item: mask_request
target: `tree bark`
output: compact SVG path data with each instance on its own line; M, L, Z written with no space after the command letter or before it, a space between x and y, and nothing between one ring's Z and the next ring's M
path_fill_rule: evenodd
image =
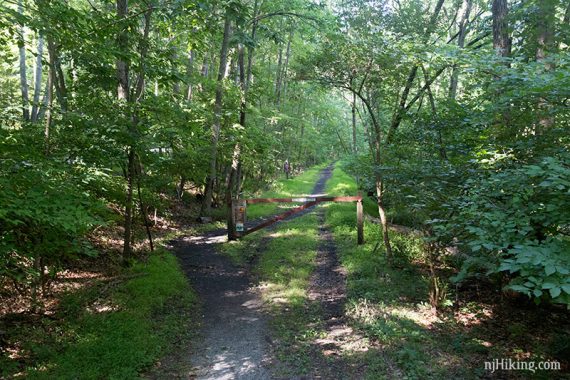
M286 52L285 57L285 63L284 61L281 77L281 88L277 95L277 103L278 109L281 109L281 99L284 95L286 91L287 83L286 78L287 80L287 75L289 62L291 53L291 45L293 37L294 31L293 28L290 32L287 44Z
M508 16L508 5L507 0L493 0L492 7L492 15L493 23L492 21L493 35L493 47L499 56L504 57L510 56L511 48L511 38L509 37Z
M353 154L357 154L358 150L357 145L357 138L356 117L356 94L353 93L353 97L351 110L352 114L352 130L353 150Z
M25 30L24 25L21 25L19 29L18 46L19 44L19 68L20 84L22 100L22 110L23 118L26 122L30 119L29 108L29 97L28 93L27 72L26 60L25 41ZM23 0L18 0L18 13L23 16Z
M131 237L133 210L133 186L135 151L132 142L127 148L127 165L126 172L127 188L125 204L123 250L123 255L122 260L125 265L132 255ZM118 85L117 90L117 97L120 102L130 102L129 75L129 62L122 57L117 59L116 65ZM120 52L128 52L128 33L125 25L122 25L117 37L117 45ZM128 14L128 5L127 0L116 0L117 17L119 22L124 22ZM132 133L132 126L129 124L128 130Z
M555 47L554 40L554 35L556 8L554 0L538 0L537 25L536 24L537 42L536 59L538 62L545 61L544 66L547 71L554 69L554 63L547 61L547 55L553 51ZM554 125L554 118L549 113L550 106L545 98L540 98L538 106L541 116L536 131L537 134L542 134Z
M373 154L374 162L376 166L381 166L382 162L381 148L382 138L382 131L370 102L368 98L361 93L365 78L364 78L359 91L351 87L347 88L362 101L370 117L374 131L371 134L370 146ZM385 247L387 260L390 262L393 256L389 234L386 214L383 201L384 189L384 183L382 174L376 169L375 178L375 182L377 197L377 205L381 222L383 240Z
M283 51L283 47L280 43L279 47L278 58L276 74L275 95L275 104L278 108L279 104L281 91L282 79L282 71Z
M407 110L406 106L407 98L411 89L419 67L415 64L410 71L397 108L393 115L389 131L388 130L387 141L389 141L399 126ZM427 44L435 26L438 17L444 2L444 0L438 0L433 14L427 26L423 42Z
M467 28L472 6L472 0L464 0L462 8L463 8L463 12L461 20L459 24L459 32L458 36L457 45L459 49L463 49L465 43L465 39L467 34ZM450 83L449 98L455 101L456 97L459 77L459 69L457 65L453 65Z
M191 103L193 93L192 76L194 60L194 56L195 54L193 50L190 50L188 57L186 73L186 77L188 81L188 83L186 95L186 100Z
M52 120L53 108L53 92L55 77L55 56L53 53L53 47L54 43L52 39L48 35L48 45L49 63L48 78L46 90L46 99L47 103L46 112L46 118L45 122L44 133L45 154L47 157L50 153L50 133Z
M230 12L226 10L222 43L220 53L220 58L217 81L214 109L214 120L212 126L212 132L211 149L209 174L206 182L205 193L201 207L200 216L211 216L211 206L213 195L213 190L216 177L216 172L218 148L218 143L221 127L223 91L223 82L226 72L229 41L231 32L231 25Z
M37 52L35 68L34 85L34 92L32 108L31 116L31 120L35 122L38 120L38 113L40 106L40 96L42 84L42 62L44 39L42 33L38 33Z

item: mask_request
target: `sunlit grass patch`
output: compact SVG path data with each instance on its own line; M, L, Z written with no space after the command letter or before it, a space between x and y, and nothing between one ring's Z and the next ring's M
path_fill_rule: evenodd
M310 194L319 177L321 171L326 165L319 165L307 170L297 177L287 179L283 178L279 180L272 186L271 190L256 194L247 194L244 198L287 198L301 196ZM290 204L286 205L277 203L268 203L266 204L256 204L248 206L247 211L247 215L248 219L253 219L278 213L283 208L292 205Z
M174 256L164 251L151 255L146 263L138 263L117 278L77 291L71 292L63 298L55 316L39 319L36 324L18 332L26 340L21 342L22 351L28 359L29 366L23 370L22 376L33 379L70 379L137 378L140 372L147 368L166 351L171 343L179 337L188 334L190 321L189 317L195 298ZM15 375L1 372L0 377Z

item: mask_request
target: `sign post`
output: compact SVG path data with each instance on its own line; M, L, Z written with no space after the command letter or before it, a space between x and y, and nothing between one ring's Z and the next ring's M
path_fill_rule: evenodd
M245 231L246 213L246 208L247 202L244 200L236 200L235 203L235 209L234 213L235 217L234 221L235 227L236 237L242 237Z
M357 208L356 206L357 212L357 244L361 246L364 242L363 220L363 206L362 201L361 199L357 201ZM361 197L361 193L359 192L358 196Z

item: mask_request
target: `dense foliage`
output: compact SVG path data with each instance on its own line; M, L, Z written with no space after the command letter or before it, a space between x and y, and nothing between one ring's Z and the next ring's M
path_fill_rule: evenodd
M568 187L570 172L568 130L570 7L562 0L527 0L338 1L184 0L173 2L152 1L12 0L0 4L0 275L36 289L47 276L81 254L95 254L84 237L100 224L121 226L124 248L114 259L127 264L134 258L135 231L148 224L151 211L163 213L171 200L192 195L201 203L200 216L210 216L240 194L252 194L273 180L287 158L295 169L347 155L351 172L377 200L386 254L392 256L387 223L392 222L423 228L433 249L454 245L461 251L462 270L453 278L460 282L482 275L536 299L569 304Z

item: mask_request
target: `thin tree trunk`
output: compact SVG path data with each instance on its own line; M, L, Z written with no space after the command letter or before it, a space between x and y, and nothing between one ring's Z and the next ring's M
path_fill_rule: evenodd
M231 21L229 11L226 10L223 36L220 54L220 58L215 99L214 110L214 121L212 127L212 137L209 174L206 183L205 193L200 212L201 216L211 216L211 206L213 195L213 189L216 178L216 174L218 147L218 143L221 127L223 91L223 81L225 77L227 61L229 41L231 30Z
M65 79L63 71L61 67L61 62L60 62L57 44L53 41L53 37L49 36L47 37L48 43L48 51L49 55L53 57L53 71L54 69L53 86L54 92L60 106L61 112L64 113L67 111L67 89L65 83Z
M186 77L188 81L188 84L186 96L186 100L191 103L193 94L192 91L193 91L192 78L193 69L194 57L195 54L193 50L190 50L188 57L187 68L186 73Z
M248 59L247 63L246 84L246 90L248 89L252 81L252 71L253 57L254 47L252 43L248 48ZM254 21L252 25L252 29L250 37L251 37L251 41L255 42L258 26L257 16L259 15L259 11L260 7L259 0L255 0L254 5L254 10L253 15Z
M21 25L19 29L19 67L20 83L22 99L22 110L23 118L26 122L30 119L29 108L29 97L28 93L27 72L26 60L25 41L25 30L24 25ZM23 0L18 0L18 13L23 16Z
M351 91L359 97L364 105L371 119L374 130L371 134L373 140L370 144L373 154L374 162L377 167L382 165L381 145L382 141L382 131L373 110L369 100L358 91L351 89ZM390 262L393 256L389 234L385 209L383 204L384 184L382 174L376 170L375 181L377 197L377 204L382 226L382 234L385 247L387 260Z
M463 49L465 43L465 39L467 34L467 28L470 14L472 6L472 0L464 0L462 8L463 8L463 12L461 20L459 26L459 31L457 45L459 49ZM459 74L459 69L457 65L453 65L450 83L449 98L455 101L456 97L458 84Z
M542 0L538 2L537 26L537 44L536 59L538 62L545 61L544 65L546 70L551 71L554 67L553 63L546 60L548 54L554 50L554 29L556 9L554 0ZM541 98L538 105L541 115L538 128L537 129L537 134L541 134L546 130L550 128L554 123L553 117L549 115L549 105L546 99Z
M47 99L46 116L44 132L45 155L48 156L50 153L50 133L52 120L53 108L53 92L55 77L55 56L53 53L54 49L53 48L54 43L52 38L48 37L49 68L48 73L47 89L46 93Z
M358 149L357 146L357 138L356 117L356 94L353 93L352 108L351 106L352 116L352 131L353 149L353 153L356 154Z
M48 105L48 84L50 83L46 83L46 85L44 89L44 94L41 101L40 108L38 111L37 119L38 121L43 119L45 115Z
M387 139L388 143L391 140L393 135L400 124L407 110L406 106L407 98L412 87L415 78L417 74L418 66L414 65L410 71L397 108L393 115L391 124L388 132ZM444 2L444 0L438 0L437 4L426 30L423 41L426 45L432 33Z
M290 32L287 44L286 52L285 56L285 60L282 71L281 78L281 87L277 95L277 104L279 110L281 107L281 98L285 95L287 84L287 76L288 68L291 52L291 44L293 37L294 30L292 29Z
M139 202L139 206L140 212L142 216L146 231L149 242L150 250L152 253L154 250L154 246L152 234L150 228L150 224L147 217L147 210L144 205L141 193L141 189L140 182L141 173L140 160L139 161L139 168L137 178L137 189Z
M131 243L132 233L133 193L134 162L135 158L135 150L131 143L127 148L127 165L126 172L127 188L125 204L123 248L123 254L122 260L125 265L132 255L132 248ZM117 97L119 101L127 103L130 101L129 78L129 62L122 57L117 59L116 65L118 85L117 90ZM119 32L117 38L118 51L127 52L128 48L128 33L125 24ZM128 5L127 0L116 0L117 17L120 23L127 17L128 11ZM132 126L129 124L129 132L132 132Z
M35 68L34 87L34 94L32 107L31 118L34 122L38 120L38 111L40 107L40 96L42 84L42 62L44 39L42 33L38 33L37 53L36 60Z

